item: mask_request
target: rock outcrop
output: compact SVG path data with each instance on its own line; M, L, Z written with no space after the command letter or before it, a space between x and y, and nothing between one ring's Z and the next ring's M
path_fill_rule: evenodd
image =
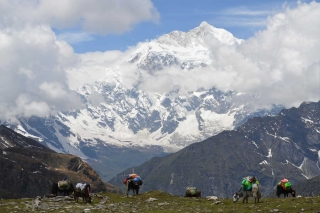
M10 198L33 197L40 195L50 194L51 190L52 184L66 177L74 184L78 182L86 182L91 184L92 191L108 191L118 193L122 192L119 188L108 183L103 182L98 174L84 161L80 158L74 155L57 153L35 141L18 134L12 130L4 126L0 126L0 166L1 170L0 175L0 198Z

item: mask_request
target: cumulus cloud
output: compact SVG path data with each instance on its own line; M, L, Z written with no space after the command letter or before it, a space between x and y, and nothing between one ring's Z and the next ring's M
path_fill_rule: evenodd
M71 89L75 90L85 84L92 84L97 81L102 81L106 82L111 81L113 82L114 78L117 78L118 73L117 75L116 68L113 67L118 63L122 63L125 53L114 50L116 51L96 52L90 52L83 54L78 55L78 63L74 64L74 66L66 70L67 73L68 83Z
M79 98L73 90L79 86L87 79L89 83L98 80L81 76L86 79L70 78L72 71L78 68L77 72L81 73L85 69L96 73L95 77L104 72L105 68L100 67L95 70L89 69L90 61L85 62L87 66L79 67L83 56L75 54L70 44L85 40L90 40L94 34L122 33L130 30L138 23L144 21L151 21L158 22L159 14L150 0L139 0L135 1L125 0L99 0L95 1L85 0L65 0L61 1L49 0L34 0L22 1L0 0L0 119L13 119L20 116L46 116L61 111L83 107ZM120 53L116 51L102 55L110 59L103 59L108 65L108 60L115 60ZM61 35L58 39L53 29L69 29L69 34ZM96 104L101 101L98 96L92 94L92 102ZM70 33L81 28L81 34ZM95 60L99 60L94 53L90 53ZM80 83L75 83L78 79Z
M143 21L152 21L157 22L159 19L159 14L150 0L137 0L133 1L129 0L97 0L93 1L87 0L65 0L61 1L51 0L33 0L23 1L1 0L0 3L0 10L1 16L5 18L1 23L2 26L18 26L26 23L41 24L48 25L56 29L62 29L78 27L87 32L98 34L121 33L131 30L133 26Z
M0 31L0 111L1 116L6 118L7 112L10 111L10 116L15 115L23 116L40 115L42 116L58 110L67 110L71 107L76 107L81 104L74 92L69 90L67 83L67 79L63 67L67 67L73 63L75 59L72 49L69 45L55 40L55 36L50 28L42 26L25 26L24 28L18 29L7 28Z
M267 29L257 33L254 37L249 39L235 49L230 57L230 50L221 49L215 54L219 54L219 63L229 63L232 67L230 68L238 74L231 79L232 83L230 86L238 91L246 92L261 96L259 104L283 104L287 106L297 105L304 101L319 101L320 97L320 28L315 26L320 26L320 4L312 1L311 4L301 3L294 9L286 8L284 12L280 13L268 18L267 23ZM225 60L228 56L228 61Z

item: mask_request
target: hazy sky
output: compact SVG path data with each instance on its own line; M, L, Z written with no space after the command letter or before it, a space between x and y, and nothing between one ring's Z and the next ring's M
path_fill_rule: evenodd
M126 56L140 42L151 40L174 30L188 31L198 26L203 20L216 27L228 30L236 37L245 39L245 43L235 48L212 43L212 56L215 63L213 67L170 79L173 85L184 85L192 79L196 79L200 85L213 86L223 89L235 89L241 92L247 92L261 96L259 105L282 104L288 107L295 106L304 101L320 101L320 1L256 1L226 0L222 1L206 0L195 1L191 0L177 0L173 1L159 0L62 0L28 0L22 1L0 0L0 118L6 119L21 115L28 116L35 115L44 116L57 111L81 107L81 103L72 90L74 86L93 82L105 74L106 69L111 68L119 58ZM127 67L119 71L135 79L135 72ZM214 70L215 79L208 78ZM155 81L162 77L154 75ZM165 79L161 79L165 86ZM166 74L171 75L168 69Z

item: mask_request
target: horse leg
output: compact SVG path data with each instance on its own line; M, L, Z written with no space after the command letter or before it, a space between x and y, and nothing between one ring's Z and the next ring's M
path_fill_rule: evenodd
M243 203L245 203L246 202L247 204L247 198L243 198Z
M246 193L243 197L243 203L245 203L246 198L247 200L247 195Z
M126 189L126 195L128 198L129 190L129 185L127 181L127 183L126 186L127 184Z
M78 202L78 192L75 192L74 195L74 199L77 204Z
M259 197L255 197L255 203L259 203Z

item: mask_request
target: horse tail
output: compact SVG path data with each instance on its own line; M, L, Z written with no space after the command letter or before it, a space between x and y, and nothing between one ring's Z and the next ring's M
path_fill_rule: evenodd
M257 196L259 188L257 187L260 187L256 184L253 184L252 187L252 191L253 197L257 197L258 195Z
M58 193L58 183L53 183L52 186L51 190L51 194L57 195Z
M70 192L74 193L75 191L75 189L72 183L70 181L69 190Z

